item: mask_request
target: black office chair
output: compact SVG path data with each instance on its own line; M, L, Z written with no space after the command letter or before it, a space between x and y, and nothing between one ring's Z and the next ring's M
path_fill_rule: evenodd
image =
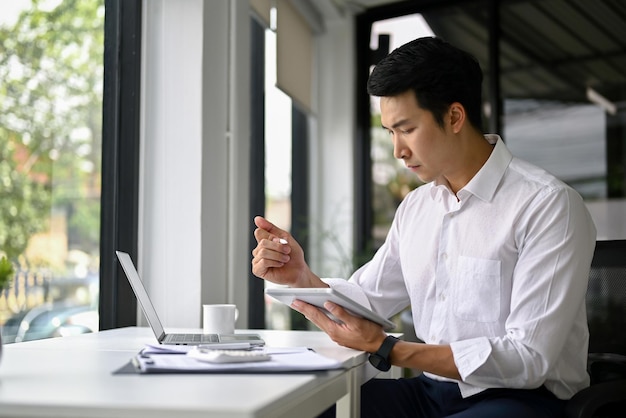
M591 386L577 393L567 404L566 413L567 418L609 418L626 416L626 240L617 240L613 241L598 241L596 247L592 263L586 300L590 335L588 369L591 379Z

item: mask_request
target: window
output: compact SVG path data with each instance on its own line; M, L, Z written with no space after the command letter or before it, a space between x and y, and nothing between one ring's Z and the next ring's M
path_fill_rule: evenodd
M266 42L265 47L266 54L265 83L265 164L266 216L280 228L289 231L291 227L291 182L292 160L291 137L292 125L291 116L292 102L289 96L276 87L276 34L270 30L266 30L265 35Z
M393 146L388 136L383 130L380 123L380 115L379 98L370 96L370 102L372 115L371 130L371 147L370 156L372 163L372 202L373 210L372 245L374 249L380 247L384 241L391 224L397 207L406 194L421 184L415 175L406 169L402 162L393 157ZM389 36L389 51L393 50L415 38L433 35L433 32L420 14L414 14L378 21L372 25L370 47L374 50L378 50L379 36Z
M509 99L504 102L505 120L503 136L513 155L531 162L549 171L572 186L587 200L607 198L606 176L607 172L605 137L606 118L604 112L596 105L555 100Z
M624 169L626 158L623 133L625 127L624 108L626 77L622 70L626 54L626 46L621 35L624 27L625 5L619 2L603 2L599 3L546 1L541 3L525 1L514 4L507 3L500 6L500 50L499 59L504 139L515 154L548 170L577 190L585 200L598 229L598 239L623 239L626 232L621 218L626 204L626 176Z
M308 139L307 116L293 101L290 96L277 87L277 36L274 30L264 27L270 22L265 22L261 19L252 18L251 34L252 56L252 114L251 118L253 139L251 147L251 215L262 215L282 229L289 231L306 251L307 244L308 176ZM302 316L285 305L263 295L264 288L273 284L258 279L251 274L250 293L250 326L259 328L280 329L299 329L308 326ZM251 249L257 245L254 239L250 243ZM262 196L259 195L258 189L263 191ZM262 323L258 318L265 318Z
M551 172L577 190L585 199L598 228L598 239L622 239L624 231L619 213L623 213L626 191L624 132L624 108L626 76L621 69L626 59L626 45L623 41L625 6L618 2L602 2L597 5L580 2L542 1L490 2L475 0L423 5L395 4L365 12L357 18L359 39L372 37L373 43L366 46L359 40L358 95L365 89L369 68L387 53L376 46L379 35L389 35L392 44L404 21L419 12L434 34L469 52L477 58L484 72L483 90L485 131L500 134L513 154ZM396 180L399 175L388 156L391 151L377 136L375 106L358 108L357 121L363 132L356 142L363 149L355 155L363 187L357 198L358 214L357 248L363 251L376 248L383 240L398 202L411 187L404 179ZM357 96L357 105L364 99Z
M269 29L265 33L265 117L265 194L266 198L265 209L266 218L283 230L290 231L292 222L291 181L292 162L291 155L291 114L292 102L289 96L276 87L276 33ZM267 297L266 325L268 329L291 329L291 313L289 307ZM268 281L264 286L273 286Z
M0 323L5 343L96 331L99 326L98 305L99 299L100 225L104 22L104 0L51 1L16 1L4 4L0 22L0 44L4 47L0 60L0 151L0 252L6 254L18 270L12 287L0 294Z

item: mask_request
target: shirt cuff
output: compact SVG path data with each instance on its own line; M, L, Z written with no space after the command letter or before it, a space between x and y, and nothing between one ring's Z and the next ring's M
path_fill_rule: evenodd
M368 308L368 309L372 309L369 301L367 297L363 291L359 286L344 279L332 278L323 278L322 281L329 285L332 288L343 294L343 295Z
M461 377L463 381L487 361L492 351L492 347L489 341L486 337L480 337L451 343L450 345L452 350L454 361Z

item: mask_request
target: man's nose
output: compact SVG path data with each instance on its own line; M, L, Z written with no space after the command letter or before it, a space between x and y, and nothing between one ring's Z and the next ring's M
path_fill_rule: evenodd
M394 149L393 154L396 159L404 159L408 157L408 150L406 146L402 141L395 139L394 140Z

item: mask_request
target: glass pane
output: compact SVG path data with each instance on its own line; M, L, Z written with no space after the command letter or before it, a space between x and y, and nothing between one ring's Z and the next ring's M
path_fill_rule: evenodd
M3 3L0 19L0 152L0 251L15 265L16 273L12 286L0 293L0 323L4 343L33 340L98 330L99 247L104 15L104 0L14 1Z
M282 229L289 231L291 226L291 132L292 128L291 119L292 102L289 96L276 87L276 34L270 30L266 30L266 46L265 123L265 145L266 149L265 174L266 198L266 217Z
M622 2L597 2L547 0L543 2L524 1L502 4L501 17L502 36L500 43L501 89L504 105L504 139L515 154L548 170L577 190L584 198L596 225L598 240L623 239L626 233L623 217L626 206L626 150L624 133L626 129L626 72L626 50L623 39L626 5Z
M291 133L292 129L291 118L292 101L288 96L276 87L276 33L268 29L266 33L265 52L265 147L265 192L266 200L265 215L268 220L282 229L290 231L291 227ZM266 295L266 328L271 329L291 329L292 310L287 306L276 301ZM273 286L272 282L265 281L266 286Z
M594 32L590 26L599 11L589 5L574 8L560 2L547 1L544 7L538 8L535 2L524 1L502 6L501 15L502 36L500 46L501 85L504 104L504 138L513 153L551 172L572 186L586 199L603 199L607 197L607 161L606 146L608 121L606 112L599 106L589 101L585 90L591 86L605 94L612 89L618 45ZM583 38L564 30L563 21L566 15L568 22L577 21L581 27L577 33L587 33ZM601 55L610 51L608 56Z
M606 198L606 169L605 128L606 124L604 112L597 106L587 104L540 100L507 99L504 108L505 113L504 136L508 147L514 155L544 168L572 186L585 198Z
M371 138L372 180L372 203L374 214L372 236L374 249L379 248L383 243L391 224L397 207L406 194L421 184L417 176L407 170L402 162L394 158L392 142L381 126L380 115L379 98L371 96L370 101L372 119ZM378 49L378 43L379 35L385 34L390 36L390 51L416 38L426 36L432 36L433 32L420 14L414 14L375 22L372 26L370 45L372 50Z

